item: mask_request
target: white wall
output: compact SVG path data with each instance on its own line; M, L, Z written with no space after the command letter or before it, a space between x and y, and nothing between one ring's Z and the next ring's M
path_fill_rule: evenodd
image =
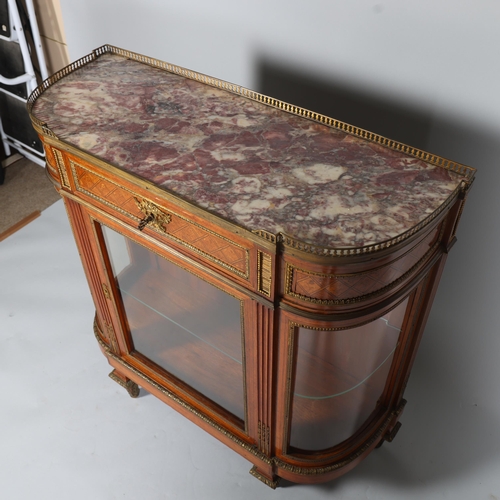
M253 86L252 68L254 57L261 54L271 54L301 67L343 79L357 86L365 86L398 99L409 100L441 113L452 113L468 119L477 118L499 126L498 104L493 105L500 68L495 62L499 38L500 6L495 0L388 0L384 1L360 0L353 2L334 0L246 0L237 2L228 0L85 0L61 0L71 60L77 59L101 44L110 43L155 57L246 86Z
M241 0L61 0L70 57L73 61L106 42L253 88L257 85L256 63L264 58L321 77L323 81L347 84L361 93L373 95L390 103L420 109L431 121L426 149L476 167L478 172L460 227L457 244L451 252L409 388L426 383L429 396L413 402L407 411L421 411L425 422L421 442L433 441L430 451L445 461L458 460L457 473L465 473L498 455L500 412L499 383L500 267L497 256L500 243L497 229L500 206L497 195L500 179L497 166L500 155L500 100L499 96L500 2L493 0Z

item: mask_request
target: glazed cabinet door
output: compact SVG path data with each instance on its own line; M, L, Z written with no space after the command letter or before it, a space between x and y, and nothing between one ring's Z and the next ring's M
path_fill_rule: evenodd
M405 403L402 395L412 361L412 355L421 330L421 322L416 320L428 301L425 281L408 293L387 304L378 312L373 310L365 316L325 320L308 318L288 311L281 315L279 338L280 351L277 404L282 424L277 430L277 462L281 469L278 474L295 481L308 482L312 474L322 474L326 480L336 477L342 468L350 468L394 429Z
M200 394L200 400L213 402L222 415L230 414L240 422L243 427L246 419L244 349L245 296L220 283L209 282L200 270L193 269L174 261L168 254L160 255L105 225L99 225L98 230L103 236L103 258L109 262L110 276L123 326L127 354L134 358L138 366L146 366L170 378L173 383L187 392L193 389Z
M290 382L288 408L290 417L288 442L291 450L316 452L335 447L355 434L377 409L383 395L399 341L407 308L408 298L380 317L367 323L360 322L349 327L340 327L334 324L311 324L290 322L288 326L289 353L288 368Z
M276 437L277 475L298 482L312 482L313 477L326 481L337 477L356 465L374 448L385 440L392 440L400 425L398 421L405 404L402 397L420 339L444 259L435 258L414 284L399 295L382 303L380 309L367 309L366 313L357 317L344 314L335 318L307 317L291 311L283 311L280 319L277 393L278 423Z
M258 405L255 386L256 360L255 352L256 332L252 327L257 309L257 303L251 292L197 263L118 220L92 208L66 198L65 202L96 307L96 334L104 353L115 370L111 377L128 389L142 385L205 428L226 429L225 433L252 444L258 441L258 417L251 410Z

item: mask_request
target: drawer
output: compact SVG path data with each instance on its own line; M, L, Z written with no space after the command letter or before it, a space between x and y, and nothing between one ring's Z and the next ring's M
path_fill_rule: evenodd
M242 229L220 220L199 208L193 207L193 213L189 211L190 205L159 189L122 171L123 177L117 178L115 168L112 175L106 168L101 168L71 154L53 148L53 158L58 158L57 166L61 175L62 185L76 196L97 206L108 214L119 219L153 237L160 242L176 249L185 255L238 281L246 287L268 298L272 297L272 277L275 267L272 249L256 244L257 237ZM251 236L250 241L245 235Z

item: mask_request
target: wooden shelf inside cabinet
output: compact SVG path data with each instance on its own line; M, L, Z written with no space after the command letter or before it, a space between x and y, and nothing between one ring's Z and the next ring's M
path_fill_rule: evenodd
M48 79L31 95L28 106L32 122L44 144L50 175L65 201L96 305L98 341L114 370L112 378L135 395L140 384L253 463L252 474L273 488L280 478L306 483L328 481L348 471L384 440L393 440L404 403L403 393L448 252L454 242L459 220L476 170L232 84L106 44Z

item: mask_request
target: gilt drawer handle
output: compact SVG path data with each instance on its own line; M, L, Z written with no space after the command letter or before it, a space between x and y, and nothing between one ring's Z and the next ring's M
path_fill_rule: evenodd
M139 222L138 228L141 232L149 223L149 225L163 233L166 233L165 225L171 222L171 215L163 212L154 204L147 200L141 200L134 197L134 199L139 209L145 216Z

